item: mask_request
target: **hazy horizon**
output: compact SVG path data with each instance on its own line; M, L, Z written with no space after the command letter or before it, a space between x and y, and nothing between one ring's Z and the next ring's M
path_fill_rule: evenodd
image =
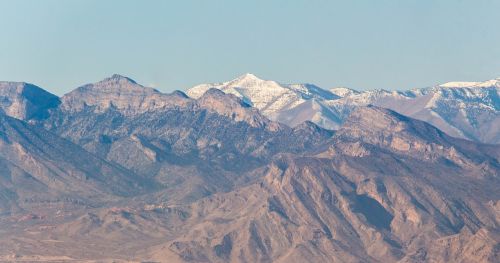
M43 89L58 96L62 96L74 90L79 87L89 84L97 83L113 76L114 75L118 75L129 78L134 81L143 86L153 88L158 90L164 93L171 93L175 91L181 91L185 92L189 89L194 87L198 84L193 85L193 86L176 89L163 89L160 87L155 86L146 84L139 81L132 76L125 75L123 74L115 73L108 76L104 76L103 78L90 82L88 81L76 86L61 93L56 92L47 87L41 86L36 83L28 82L26 83L32 84L38 86ZM252 74L261 79L266 80L270 80L275 81L275 80L263 78L262 77L251 72L246 72L228 79L213 82L209 82L197 83L200 84L218 84L236 79L246 74ZM318 86L326 90L333 88L348 88L360 91L369 90L375 90L373 89L362 89L350 87L343 85L336 86L332 86L326 87ZM293 83L284 81L286 82L277 82L283 84L317 84L312 82L301 82ZM453 81L444 81L444 82L426 86L422 87L413 87L416 88L423 88L430 87L441 84L444 84L448 82L455 82ZM488 80L459 80L456 82L482 82ZM22 80L17 80L13 82L27 82ZM408 90L413 88L409 88L407 89L394 89L397 90ZM9 80L0 80L1 81L5 81L9 82ZM494 79L500 79L498 78L491 78Z
M359 90L376 89L406 89L426 87L450 81L483 81L500 76L500 50L500 35L494 33L498 26L496 11L500 9L500 1L408 1L404 3L361 1L356 2L326 1L254 1L250 3L223 1L189 1L175 2L149 1L145 3L130 1L0 1L0 9L4 11L0 21L0 30L5 40L0 43L0 81L29 81L60 96L90 81L95 82L117 73L129 77L146 86L152 86L164 92L184 90L197 84L226 81L248 72L261 78L286 83L312 83L324 88L343 86Z

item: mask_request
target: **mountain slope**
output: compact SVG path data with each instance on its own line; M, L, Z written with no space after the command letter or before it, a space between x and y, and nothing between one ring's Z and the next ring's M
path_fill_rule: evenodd
M499 144L500 128L500 79L481 82L455 82L447 83L433 87L403 91L392 91L378 90L353 93L341 90L347 95L341 99L324 102L339 113L338 119L344 120L354 110L360 106L374 105L394 110L401 114L425 121L437 127L451 136L480 142Z
M468 86L464 83L449 83L430 88L411 90L405 98L383 98L373 101L373 104L395 110L402 114L426 121L434 125L452 136L489 143L500 143L500 135L498 131L500 130L500 80L496 79L480 83L475 83Z
M154 260L175 259L180 262L208 261L213 262L321 262L344 261L369 262L419 262L431 260L442 262L453 258L481 262L493 262L499 256L495 247L499 239L497 203L500 197L494 190L500 184L498 147L477 146L470 157L458 150L455 155L449 155L446 149L464 149L461 144L476 145L446 136L431 126L382 109L372 108L359 109L324 150L313 156L289 156L275 161L267 168L267 173L259 182L228 193L215 195L196 202L187 209L192 216L187 219L181 236L156 248L151 252ZM415 145L422 143L444 150L435 152L435 158L426 158L406 149L394 148L380 134L393 128L381 125L374 129L364 125L379 120L390 122ZM434 246L444 247L451 243L456 244L443 253ZM483 169L486 162L490 169Z
M28 209L32 206L40 206L41 204L62 203L85 205L93 205L122 196L137 194L142 190L145 182L140 181L131 173L122 168L112 165L107 162L95 157L78 146L47 131L10 117L0 114L0 165L2 169L0 176L0 186L3 199L2 204L10 203L15 207Z
M42 118L47 116L49 109L57 107L60 102L58 97L34 85L21 82L2 82L0 84L0 109L4 111L8 115L19 119L26 120L34 118Z

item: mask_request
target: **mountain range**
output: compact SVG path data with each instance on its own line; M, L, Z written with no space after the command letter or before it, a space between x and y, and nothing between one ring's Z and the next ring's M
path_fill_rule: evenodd
M428 122L452 136L487 143L499 144L500 140L498 130L500 130L500 79L495 79L483 82L451 82L428 88L422 88L405 91L372 90L364 91L358 91L346 88L322 89L312 84L282 84L274 81L262 80L252 74L246 74L230 81L221 83L199 85L187 90L188 95L195 98L200 97L208 88L216 88L228 93L241 97L244 101L257 108L266 116L271 119L293 127L307 120L313 122L326 129L337 130L354 109L361 106L374 105L390 109L407 116Z
M500 149L497 144L500 137L498 106L499 79L480 83L449 83L430 88L407 91L357 91L345 88L323 89L311 84L285 84L261 80L250 73L229 82L196 86L186 92L178 91L167 94L139 84L127 77L115 75L98 82L81 86L60 97L28 83L0 82L0 261L5 262L399 262L495 262L500 256Z

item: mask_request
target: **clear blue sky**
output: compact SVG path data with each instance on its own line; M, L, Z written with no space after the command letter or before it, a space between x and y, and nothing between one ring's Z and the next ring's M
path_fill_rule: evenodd
M358 89L403 89L426 86L453 80L483 80L500 77L500 0L410 0L374 1L280 0L246 1L186 0L172 1L48 0L0 0L0 80L28 81L60 95L84 83L97 81L114 73L126 75L145 85L152 85L163 91L187 88L195 84L228 80L246 72L251 72L263 78L286 82L305 82L314 83L322 87L345 86Z

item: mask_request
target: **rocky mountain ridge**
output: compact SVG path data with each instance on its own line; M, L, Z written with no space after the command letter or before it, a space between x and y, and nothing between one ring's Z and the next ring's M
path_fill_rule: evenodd
M300 104L284 111L302 118L300 109L321 107L322 114L341 114L337 131L327 130L310 121L298 123L293 128L269 119L244 97L208 87L196 100L179 91L167 94L145 87L126 77L115 75L100 82L83 86L63 96L57 105L37 106L44 114L25 115L25 120L0 114L0 261L64 261L246 262L494 262L499 257L500 225L500 149L496 146L453 137L426 122L374 105L337 108L327 103L350 99L362 101L366 95L345 89L333 89L331 99L325 100L326 93L311 85L283 87L273 82L261 82L248 74L238 82L269 85ZM414 91L397 95L412 98L424 97L437 91ZM463 88L448 96L449 88L445 87L439 97L456 98ZM490 104L495 101L493 95L488 94L476 103ZM370 93L369 98L383 98L385 91ZM474 100L479 95L470 93L469 99ZM24 96L10 93L7 98Z

